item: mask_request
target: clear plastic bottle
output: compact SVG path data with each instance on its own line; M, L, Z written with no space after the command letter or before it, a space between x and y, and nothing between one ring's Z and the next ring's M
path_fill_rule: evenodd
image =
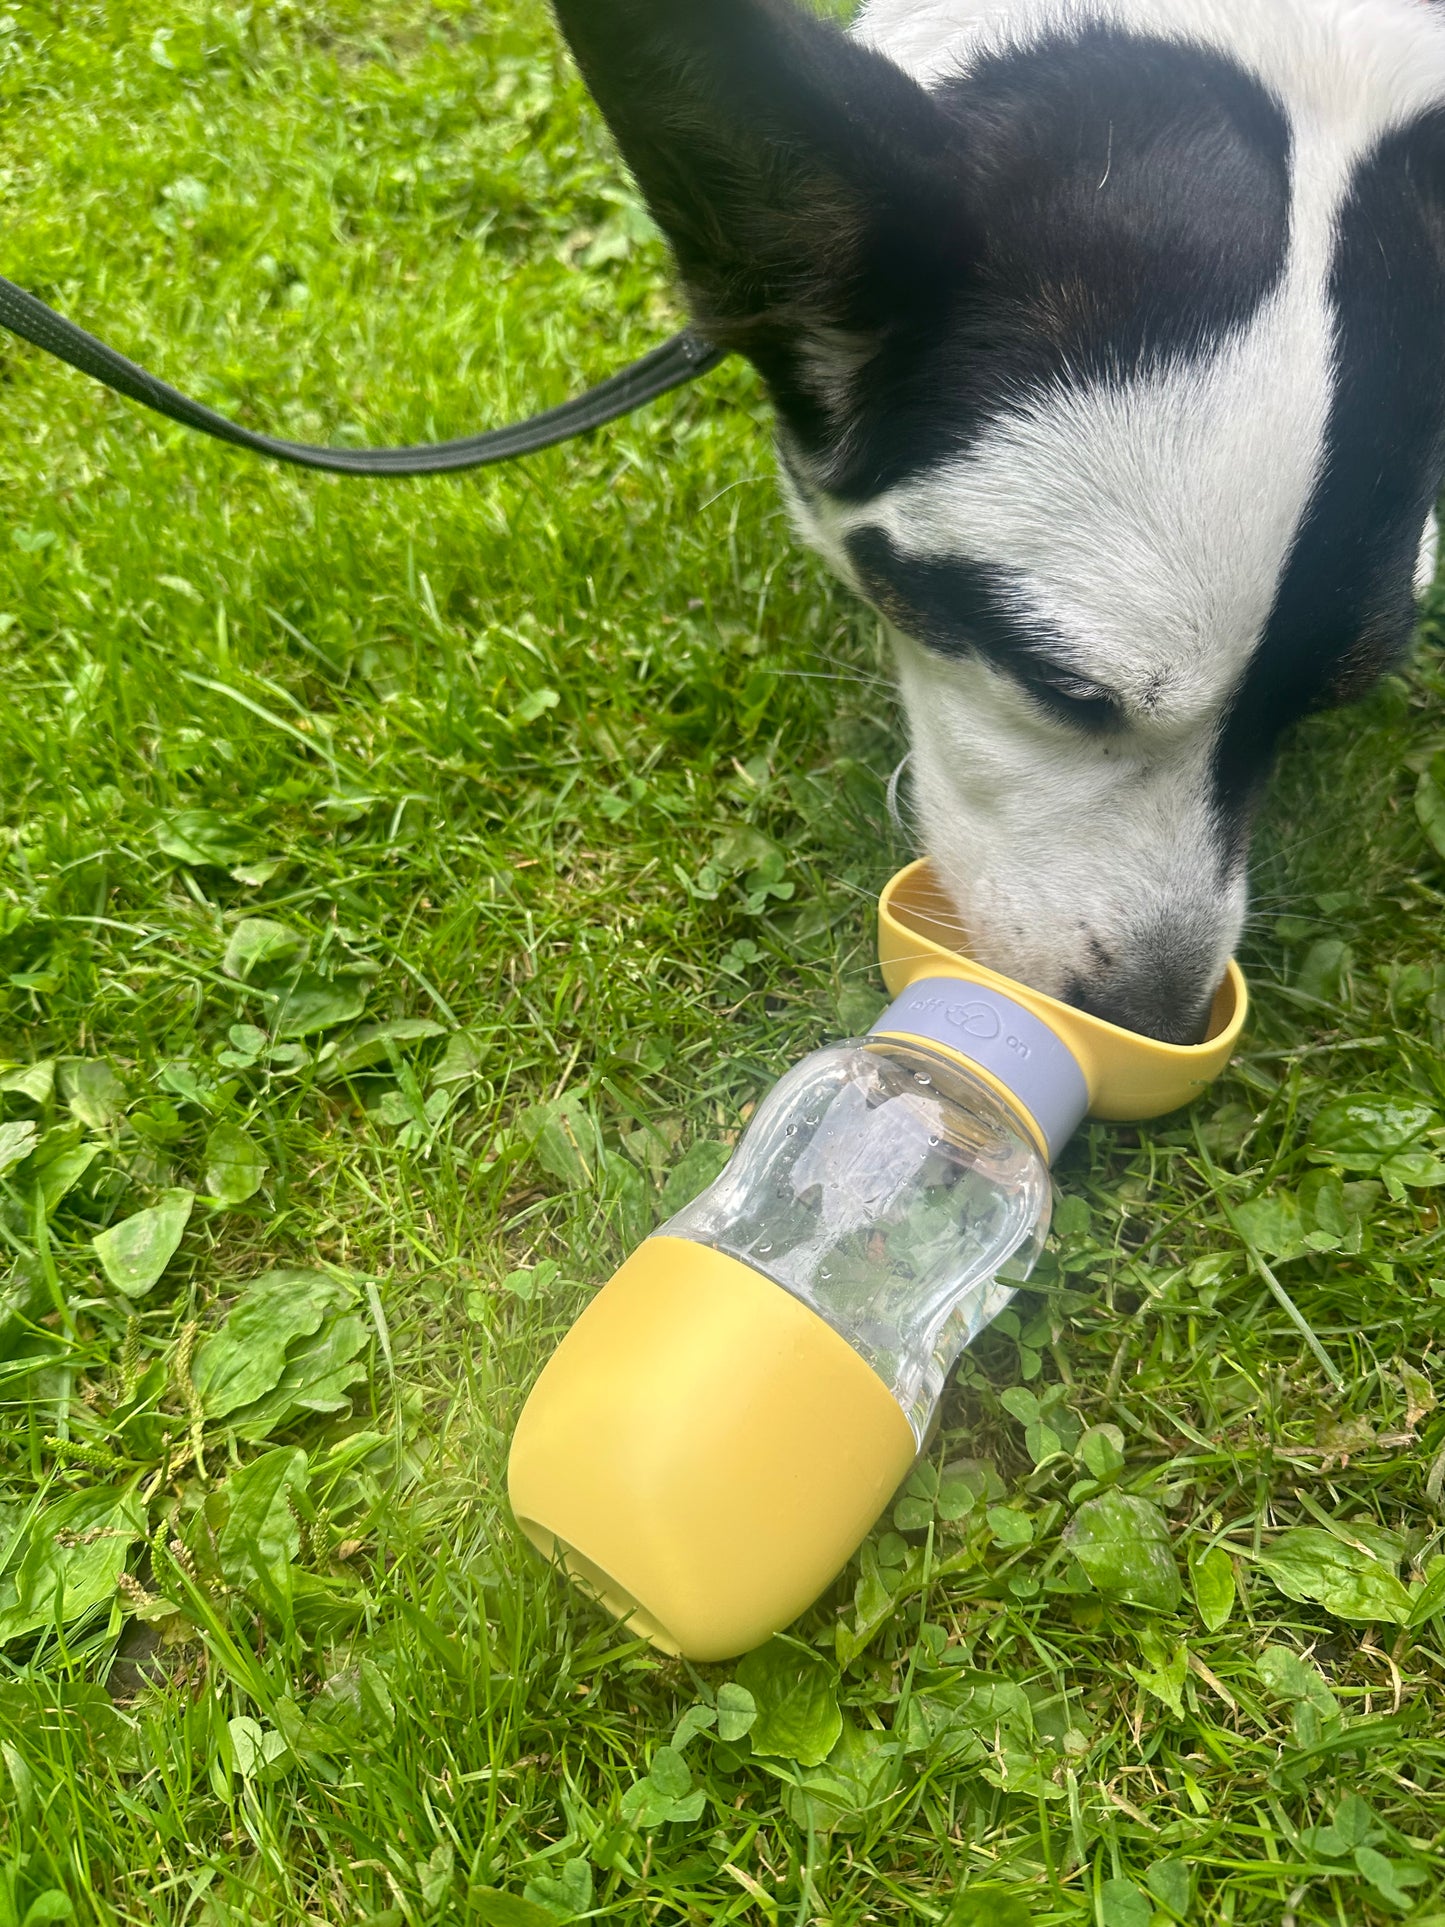
M965 1345L1001 1311L1032 1267L1048 1228L1051 1157L1086 1115L1090 1091L1079 1063L1054 1030L1018 1001L989 987L932 978L911 983L867 1038L816 1052L790 1072L760 1105L724 1172L705 1193L643 1242L581 1315L539 1379L514 1435L508 1481L517 1518L530 1537L618 1615L665 1649L698 1658L738 1653L786 1624L823 1590L879 1516L926 1442L948 1374Z
M1047 1234L1050 1207L1049 1170L1016 1112L981 1078L925 1046L890 1039L844 1043L815 1052L786 1075L760 1106L727 1167L711 1187L661 1228L660 1235L713 1247L771 1279L827 1322L889 1387L922 1445L949 1373L966 1345L997 1316L1030 1272Z

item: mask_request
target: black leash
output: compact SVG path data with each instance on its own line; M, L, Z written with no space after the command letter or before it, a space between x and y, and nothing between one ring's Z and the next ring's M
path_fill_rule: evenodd
M338 448L297 443L252 432L170 387L13 283L0 276L0 326L97 381L168 418L220 440L290 464L338 473L401 477L459 472L532 453L593 430L708 372L726 358L724 352L685 330L615 375L555 408L498 429L444 442L385 448Z

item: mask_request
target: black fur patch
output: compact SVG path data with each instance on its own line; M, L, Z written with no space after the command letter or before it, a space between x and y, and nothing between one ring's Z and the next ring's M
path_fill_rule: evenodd
M1005 570L959 560L906 557L880 528L858 528L845 540L849 557L866 597L902 632L946 656L980 655L1009 675L1047 715L1091 735L1111 735L1124 725L1124 711L1116 699L1071 670L1064 652L1027 616Z
M1286 253L1290 135L1269 92L1221 53L1094 25L982 60L975 70L933 92L791 0L554 0L559 19L653 211L673 244L699 325L717 341L749 355L768 381L786 435L818 485L857 501L967 445L990 418L1046 385L1137 371L1168 356L1201 354L1251 315L1279 278Z
M1338 318L1335 386L1324 466L1289 562L1266 633L1225 721L1216 755L1216 788L1221 816L1242 844L1253 802L1266 779L1281 732L1306 712L1357 696L1404 653L1415 624L1413 577L1424 526L1445 476L1445 112L1438 111L1389 136L1357 171L1341 214L1330 292Z
M967 165L968 228L975 246L962 271L941 258L911 313L898 313L857 385L852 430L821 476L830 492L859 501L968 446L986 423L1051 387L1135 376L1165 362L1212 354L1228 332L1245 326L1283 276L1289 232L1290 136L1284 113L1263 85L1219 52L1096 26L987 59L935 96L954 122Z

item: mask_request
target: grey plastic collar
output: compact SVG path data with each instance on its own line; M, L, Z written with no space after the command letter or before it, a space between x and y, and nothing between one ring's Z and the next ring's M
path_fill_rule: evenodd
M902 1037L939 1045L979 1065L1016 1097L1044 1136L1052 1162L1089 1113L1087 1081L1076 1059L1056 1033L1024 1006L996 990L948 978L928 978L911 985L877 1020L870 1035Z

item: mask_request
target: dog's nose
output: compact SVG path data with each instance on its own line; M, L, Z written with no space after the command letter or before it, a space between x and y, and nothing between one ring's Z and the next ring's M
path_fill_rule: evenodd
M1169 1044L1196 1045L1206 1040L1216 986L1201 987L1198 971L1180 966L1105 972L1096 980L1076 976L1069 987L1067 1002L1120 1028Z

